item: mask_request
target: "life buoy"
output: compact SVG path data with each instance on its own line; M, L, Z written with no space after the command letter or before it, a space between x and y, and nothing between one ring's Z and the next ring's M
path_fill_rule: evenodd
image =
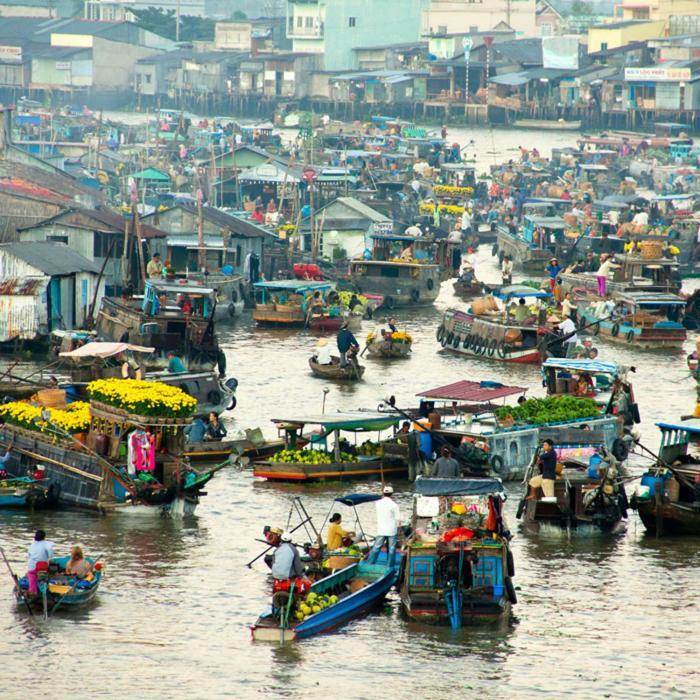
M207 402L214 405L219 405L222 399L222 395L220 391L216 390L210 390L207 395Z
M469 348L471 341L471 336L469 333L464 339L462 346L465 350Z
M490 459L490 465L493 471L497 474L502 474L504 469L504 462L503 458L499 455L493 454Z
M505 343L506 342L503 341L499 342L496 349L497 349L498 356L501 358L505 358L506 354L506 348Z
M496 256L497 255L499 250L498 245L497 243L494 243L493 247L492 245L492 250L491 252L492 256Z
M452 345L453 348L458 348L462 340L461 336L457 334L455 334Z
M390 310L394 308L395 304L395 299L391 296L386 296L383 302L383 305Z
M611 329L611 336L613 337L617 337L619 333L620 329L620 327L619 323L614 323Z
M445 327L442 323L438 328L436 334L436 338L438 342L441 342L445 334Z
M626 341L629 343L633 342L635 334L633 330L631 330L627 332L626 337Z
M415 289L412 289L410 294L411 300L415 303L419 302L420 297L420 293L418 289L414 288Z
M452 331L448 333L446 339L447 344L451 345L455 335Z
M496 339L491 339L493 340L489 341L487 350L490 357L494 356L498 342Z
M624 440L620 438L616 438L614 441L611 449L612 453L617 460L621 462L627 459L629 455L629 449L627 444Z
M426 286L428 290L433 290L434 286L434 281L432 278L428 278L426 282Z
M507 550L507 569L508 577L515 577L515 567L513 554L511 550Z
M511 604L517 604L517 597L515 589L511 577L506 577L504 581L505 586L505 590L507 597Z

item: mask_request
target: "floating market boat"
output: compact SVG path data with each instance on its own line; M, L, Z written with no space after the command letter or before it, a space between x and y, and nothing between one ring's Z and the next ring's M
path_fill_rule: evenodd
M390 310L394 308L432 304L438 295L440 286L440 266L435 263L431 250L434 240L429 238L400 235L376 234L371 236L373 243L372 260L358 259L350 261L349 284L354 290L362 294L383 296L382 307ZM412 257L408 260L401 258L401 251L409 246L413 247Z
M383 465L383 441L356 447L340 436L341 431L352 433L395 430L400 418L394 415L358 411L315 416L307 416L272 419L279 431L285 434L285 448L262 461L254 460L253 475L271 480L292 481L309 481L406 475L407 468L405 464ZM321 434L303 434L305 426L321 426ZM329 449L327 439L333 435L333 447ZM302 438L307 447L298 450Z
M217 366L221 374L225 374L226 364L225 355L219 348L216 338L214 325L215 293L213 289L191 284L181 284L147 280L143 297L123 298L104 297L96 320L96 330L99 337L107 341L126 342L157 349L147 359L146 370L166 369L168 364L167 354L172 351L182 357L185 365L190 370L210 370Z
M366 347L365 349L370 356L388 359L395 358L406 358L410 356L413 339L411 335L404 331L393 331L382 328L377 328L368 334L366 338Z
M505 492L501 480L490 478L449 479L419 477L415 483L416 493L411 524L413 533L406 546L399 583L402 608L408 617L419 622L450 624L455 630L467 622L499 618L508 612L517 599L512 579L515 574L513 556L508 545L510 534L503 520L502 507Z
M286 597L286 604L282 603L268 607L251 627L252 638L257 641L287 642L312 636L333 630L353 619L369 612L381 603L397 580L398 569L378 564L371 565L363 561L349 566L312 584L310 591L314 596L309 602L313 603L320 597L332 601L326 606L300 620L293 613L303 602Z
M550 435L557 453L557 460L563 468L555 480L553 496L546 496L537 483L530 484L537 462L538 452L533 458L525 480L525 490L518 508L517 517L522 519L522 527L526 531L548 535L578 535L615 534L623 532L626 527L628 502L624 486L620 479L619 464L615 458L608 454L607 461L603 459L601 450L605 447L603 436L596 430L579 430L568 434Z
M71 557L69 556L51 558L45 569L40 569L41 563L37 566L39 595L32 599L28 598L29 583L26 576L19 578L18 583L20 591L15 588L15 596L17 603L23 606L30 604L36 607L44 607L47 612L59 604L71 608L85 606L94 599L98 591L102 578L102 563L90 557L84 557L92 565L92 571L83 579L66 573L65 569Z
M0 479L0 508L39 508L48 507L54 504L57 496L56 489L44 483L43 472L39 476L43 478L35 478L39 475L15 477Z
M484 285L477 280L473 267L463 267L457 280L453 284L454 293L461 298L477 296L481 294L484 290Z
M332 283L306 280L280 280L268 282L259 282L254 284L255 298L255 307L251 316L259 325L280 326L301 326L320 331L338 331L343 323L352 319L356 328L361 320L349 316L340 301L340 297Z
M687 330L681 322L686 301L676 294L647 292L617 293L611 313L605 301L578 300L578 326L593 324L591 330L594 334L619 343L632 344L643 349L666 348L681 348L687 337Z
M196 401L177 388L155 383L118 379L96 380L87 387L90 403L74 402L63 408L44 409L21 401L0 405L0 414L4 420L0 430L0 442L14 446L6 468L9 476L18 477L38 464L44 467L46 488L54 494L57 505L97 510L104 513L147 514L157 516L167 513L177 515L193 513L206 484L224 464L199 473L183 462L184 430L196 408Z
M338 381L357 381L361 380L366 368L358 364L354 364L351 360L347 366L340 366L340 358L332 355L330 364L321 364L316 361L316 356L312 356L308 361L309 366L314 376L326 379Z
M143 365L148 364L148 356L156 349L117 342L90 342L70 351L59 353L59 357L64 358L68 364L67 369L70 375L70 382L61 385L72 399L85 399L87 384L91 381L103 378L118 378L123 376L123 363L127 362L130 374ZM174 373L166 371L146 372L145 379L177 387L197 400L197 410L195 415L206 416L212 412L219 414L226 410L233 410L236 405L235 393L238 383L235 378L223 379L214 372L186 372Z
M562 119L555 120L537 119L517 119L512 122L512 128L525 129L531 129L541 131L581 131L581 120L566 121Z
M494 249L497 253L500 261L507 255L512 259L514 267L528 273L543 274L547 264L552 257L558 257L561 261L565 260L572 243L565 235L568 226L563 218L558 217L524 216L522 231L511 232L506 226L498 226L497 231L497 241Z
M530 311L528 323L516 321L512 313L512 306L507 302L520 299L547 300L552 296L547 292L522 285L512 285L502 288L492 296L474 299L467 313L453 308L445 310L435 336L445 350L463 355L499 361L528 364L541 362L547 342L547 333L551 333L553 327L546 325L546 315L531 302L527 307ZM500 305L495 299L501 299Z
M657 424L661 431L661 443L658 462L644 474L631 500L632 507L636 509L646 529L659 535L700 535L700 459L689 451L692 445L697 443L700 435L700 420L693 418L674 422Z

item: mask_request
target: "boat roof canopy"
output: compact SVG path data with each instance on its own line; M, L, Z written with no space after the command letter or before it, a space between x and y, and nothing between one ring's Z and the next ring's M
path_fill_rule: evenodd
M543 370L548 368L571 370L583 372L602 374L609 374L617 377L622 372L622 367L614 362L602 362L597 360L585 359L547 358L542 365Z
M421 392L415 395L422 398L461 401L472 403L482 403L512 395L526 392L527 388L515 386L507 386L493 381L476 381L462 380L457 382Z
M685 305L686 300L674 294L661 292L650 292L626 292L618 296L618 301L629 302L638 306L645 306L643 305L655 306L668 305L666 306Z
M462 496L485 495L505 492L501 480L486 477L480 478L428 478L419 476L415 482L415 493L425 496Z
M309 424L322 425L325 430L333 430L364 431L383 430L395 426L400 422L402 416L395 416L379 413L357 411L355 412L335 413L301 416L295 416L287 418L273 418L272 422L279 424L286 424L303 426Z
M524 297L530 297L543 298L551 296L551 293L541 289L537 289L524 285L516 285L502 286L494 295L495 296L501 299Z
M215 290L204 286L188 283L184 279L182 283L162 282L155 280L146 280L146 288L150 287L156 291L169 293L182 293L206 295L213 294Z
M355 493L337 497L333 500L344 505L353 507L365 503L381 500L382 496L378 494L362 493Z
M260 289L283 290L295 291L320 290L329 289L334 286L332 283L326 282L300 280L278 280L274 281L258 282L253 286Z
M61 357L77 358L92 357L107 358L118 354L127 351L143 353L150 353L154 352L155 348L136 345L120 342L90 342L73 350L59 353Z
M677 431L675 430L696 434L700 434L700 419L693 418L688 420L675 423L668 423L662 422L655 424L663 431Z

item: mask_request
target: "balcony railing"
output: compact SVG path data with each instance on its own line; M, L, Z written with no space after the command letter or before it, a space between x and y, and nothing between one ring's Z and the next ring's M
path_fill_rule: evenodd
M317 26L310 27L302 26L304 27L290 26L288 27L287 34L288 38L322 38L324 35L324 28L322 24Z

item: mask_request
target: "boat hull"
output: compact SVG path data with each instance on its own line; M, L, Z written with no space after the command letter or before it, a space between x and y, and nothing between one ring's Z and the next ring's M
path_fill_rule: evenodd
M332 364L328 365L317 364L311 357L308 362L313 375L325 379L339 381L358 381L362 379L365 371L365 367L361 365L350 365L343 367L340 366L338 358L334 357Z
M351 462L319 465L299 464L287 464L267 462L255 463L253 472L254 476L270 480L283 481L306 482L348 479L361 479L393 475L397 477L407 475L408 471L407 466L403 464L394 466L382 466L382 460L369 460L361 462Z
M402 342L393 342L385 340L371 342L367 344L367 354L372 357L379 358L405 358L410 357L411 349L411 344Z
M648 531L656 534L681 535L700 535L700 510L674 503L664 502L659 507L661 512L657 512L657 504L652 500L637 500L632 504L636 508L644 526Z
M265 624L265 615L261 616L251 628L251 637L256 641L286 642L310 637L329 632L345 624L355 618L362 616L381 604L398 577L398 569L359 562L313 584L311 592L320 592L333 590L334 586L349 582L366 575L371 571L376 573L376 577L371 583L340 599L333 605L283 630L278 624Z
M518 119L512 122L513 128L528 129L542 131L581 131L581 120L574 121L554 120L522 119Z
M679 324L679 328L640 328L624 322L618 323L611 320L601 321L593 328L598 329L595 334L613 342L637 347L643 349L654 349L673 348L682 349L684 343L687 338L687 330ZM598 319L591 313L585 310L580 312L582 318L586 324L595 323Z
M462 624L470 624L494 622L509 614L512 608L510 601L505 596L498 599L465 599L462 608ZM450 625L450 620L447 608L443 601L431 600L419 601L409 595L402 595L401 600L403 614L409 619L423 624L440 625Z

